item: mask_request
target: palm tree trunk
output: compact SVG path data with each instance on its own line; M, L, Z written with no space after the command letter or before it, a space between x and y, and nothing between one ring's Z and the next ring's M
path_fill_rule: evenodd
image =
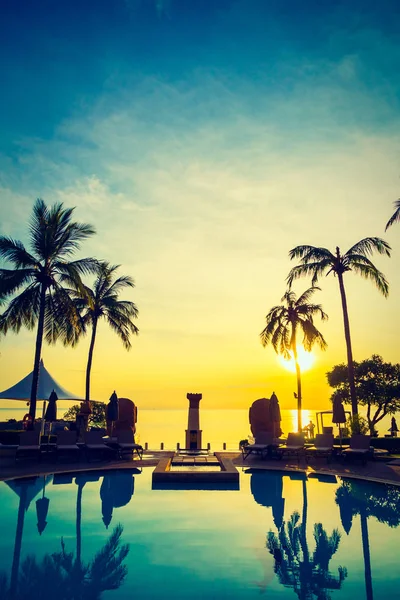
M306 476L302 481L303 497L303 504L302 519L300 533L300 540L303 556L303 575L301 578L302 598L310 598L310 585L312 582L312 567L310 563L310 557L307 542L307 519L308 507L307 484Z
M294 344L293 349L293 354L295 363L297 382L297 400L298 422L298 432L301 433L302 431L302 397L301 376L301 372L300 367L298 362L298 358L296 346Z
M31 427L33 430L33 424L36 414L36 410L37 394L40 370L41 351L42 347L44 327L46 292L46 288L44 284L41 284L39 313L38 326L36 340L34 364L32 379L29 414L32 418Z
M76 508L76 560L79 566L81 563L81 550L82 546L81 535L81 529L82 507L82 496L83 488L84 484L79 483L78 488Z
M87 366L86 373L86 385L85 398L86 402L90 402L90 378L93 356L95 342L97 326L97 319L94 319L92 325L92 332L90 345L89 350Z
M360 512L361 527L362 539L363 552L364 560L365 576L366 596L367 600L373 600L372 576L371 571L371 563L370 556L369 539L367 518L366 513L364 508Z
M19 504L17 526L15 538L13 558L10 583L10 598L14 598L17 594L19 569L24 523L25 514L27 506L27 486L23 484L21 491Z
M338 276L342 305L344 325L345 336L347 351L348 374L353 417L358 414L358 410L354 374L354 367L352 351L349 321L346 296L343 279L343 274L339 272Z

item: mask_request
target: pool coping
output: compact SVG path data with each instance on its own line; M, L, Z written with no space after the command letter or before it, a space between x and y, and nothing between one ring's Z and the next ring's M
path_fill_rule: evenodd
M154 470L152 474L152 483L155 485L175 483L183 484L188 483L230 483L239 485L240 475L238 470L229 457L218 452L215 452L214 455L217 459L220 465L220 471L199 471L187 470L173 471L171 468L175 453L171 456L161 458Z
M78 463L48 463L44 464L38 463L29 469L24 468L21 464L4 475L0 473L0 481L4 481L60 473L75 473L100 470L104 471L141 469L147 467L154 467L156 471L162 461L172 459L175 453L174 451L150 451L147 458L145 452L142 460L137 459L126 461L106 461ZM349 472L338 469L313 468L290 465L284 463L274 464L257 461L251 461L245 464L236 462L242 456L237 452L230 452L225 451L214 453L221 462L229 461L239 477L239 469L251 469L303 473L307 476L312 474L321 475L334 475L340 478L362 480L400 487L400 479L393 479L385 477L379 477L360 472ZM207 472L220 475L220 472ZM188 473L183 470L178 473Z

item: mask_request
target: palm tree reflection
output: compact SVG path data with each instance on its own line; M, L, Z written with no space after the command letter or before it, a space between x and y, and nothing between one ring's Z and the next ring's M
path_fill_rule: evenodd
M284 586L293 588L300 600L311 600L315 597L319 600L330 600L329 590L339 590L347 574L346 568L339 566L337 575L332 574L329 570L329 562L338 549L340 541L340 532L335 528L330 536L326 532L321 523L314 524L314 533L315 549L311 556L307 540L307 515L308 509L307 482L304 476L302 482L303 496L303 503L302 518L298 511L294 511L287 522L284 521L278 531L278 535L271 530L268 532L266 545L275 560L275 571L279 580Z
M397 487L393 486L353 480L343 480L341 485L336 492L336 502L339 507L342 525L348 535L352 526L353 516L360 514L360 519L365 575L366 596L367 600L373 600L372 574L371 567L369 538L367 518L372 515L379 521L387 524L391 527L396 527L400 525L400 491Z
M97 552L92 561L85 563L74 556L73 552L67 552L66 545L61 538L61 551L51 554L46 554L40 563L35 556L29 555L21 564L17 595L13 594L12 588L7 594L0 596L6 600L13 598L17 600L30 600L34 598L38 600L53 598L60 600L100 600L103 591L118 589L125 580L127 573L127 568L124 561L129 551L129 544L121 545L122 525L118 524L112 532L104 546ZM5 583L0 575L0 588L6 589Z
M281 583L286 587L292 587L300 600L312 600L315 596L319 600L328 600L330 597L326 590L339 590L343 581L347 575L347 570L343 567L339 567L337 577L329 571L329 562L339 547L340 535L336 528L329 537L321 523L315 523L314 530L315 549L311 559L307 542L302 530L304 525L300 520L300 515L296 510L291 516L288 522L284 523L277 536L273 531L268 531L267 542L267 547L275 559L275 571Z

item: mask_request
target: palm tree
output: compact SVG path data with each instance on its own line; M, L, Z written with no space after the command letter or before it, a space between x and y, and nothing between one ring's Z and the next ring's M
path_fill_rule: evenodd
M324 350L327 345L324 338L314 325L313 319L315 315L319 315L322 320L329 318L319 305L309 303L310 298L319 287L310 287L297 300L294 291L287 290L281 300L285 305L274 306L266 316L267 325L261 333L261 341L264 347L270 343L278 354L282 354L287 360L293 356L295 363L297 382L298 431L302 432L302 420L301 416L302 404L301 371L298 359L297 346L299 330L303 335L302 344L306 351L310 351L315 342Z
M64 286L69 285L83 290L81 276L92 272L97 262L92 258L69 261L70 257L78 250L82 241L95 233L94 228L87 224L71 221L74 208L70 209L63 208L63 203L57 203L48 208L42 199L37 199L34 205L29 228L29 236L32 252L30 253L21 242L10 237L0 235L0 257L14 264L14 269L0 269L0 303L12 297L5 311L0 317L0 333L6 334L9 329L18 333L22 325L31 330L37 325L35 352L29 412L33 422L36 412L36 404L42 344L44 335L47 343L54 343L61 337L65 345L75 343L80 329L79 315L74 304ZM23 287L23 291L14 296Z
M400 199L396 201L395 200L394 205L396 209L394 213L387 223L385 228L385 232L391 225L393 225L395 222L400 221Z
M358 411L354 377L354 370L347 302L343 278L345 272L352 271L373 282L382 294L387 297L389 288L388 283L383 274L375 266L368 257L375 251L390 257L391 248L387 242L377 237L368 237L361 240L351 247L346 253L342 254L338 246L335 255L325 248L303 245L293 248L289 253L290 260L296 258L300 259L300 264L291 269L287 279L290 288L294 280L303 276L312 275L312 286L316 285L319 277L326 273L327 275L333 272L338 279L341 296L347 352L347 359L351 400L353 416L357 415Z
M97 331L98 323L101 318L105 318L111 328L119 337L127 350L131 349L130 335L140 332L132 320L138 317L138 309L132 301L123 301L118 298L120 292L125 289L134 287L134 280L128 276L115 277L116 272L120 265L111 266L107 261L98 264L96 271L96 278L92 289L85 286L84 290L78 287L74 290L70 290L71 295L75 295L75 307L81 312L84 328L91 326L92 330L86 372L86 383L85 398L86 402L90 402L90 377Z

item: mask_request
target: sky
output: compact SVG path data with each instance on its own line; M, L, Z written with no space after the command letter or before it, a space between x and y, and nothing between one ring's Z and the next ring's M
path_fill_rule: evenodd
M51 0L2 0L0 26L0 130L0 233L27 242L27 224L35 198L76 207L75 219L93 224L98 234L83 244L79 256L95 256L121 265L120 271L135 278L136 288L123 296L138 304L140 333L129 353L104 323L99 327L92 371L92 398L107 401L113 390L144 408L187 408L186 392L202 392L204 408L247 408L255 399L276 393L283 408L294 408L295 375L284 368L271 347L263 348L259 339L269 309L280 302L292 264L287 252L299 243L346 250L364 236L382 236L393 246L392 258L376 257L374 261L391 283L387 300L371 284L348 272L345 277L355 360L362 360L377 352L387 361L399 362L400 224L383 231L399 195L400 154L399 67L400 6L396 1L246 0ZM338 281L331 276L320 281L321 290L314 297L329 315L328 323L317 323L328 344L327 352L315 351L315 363L303 376L304 408L328 409L331 390L326 383L326 371L346 359ZM77 394L83 394L89 338L84 338L76 349L44 346L43 359L54 378ZM23 331L0 340L0 388L6 389L29 372L33 366L34 332ZM298 295L311 285L306 278L293 286Z

